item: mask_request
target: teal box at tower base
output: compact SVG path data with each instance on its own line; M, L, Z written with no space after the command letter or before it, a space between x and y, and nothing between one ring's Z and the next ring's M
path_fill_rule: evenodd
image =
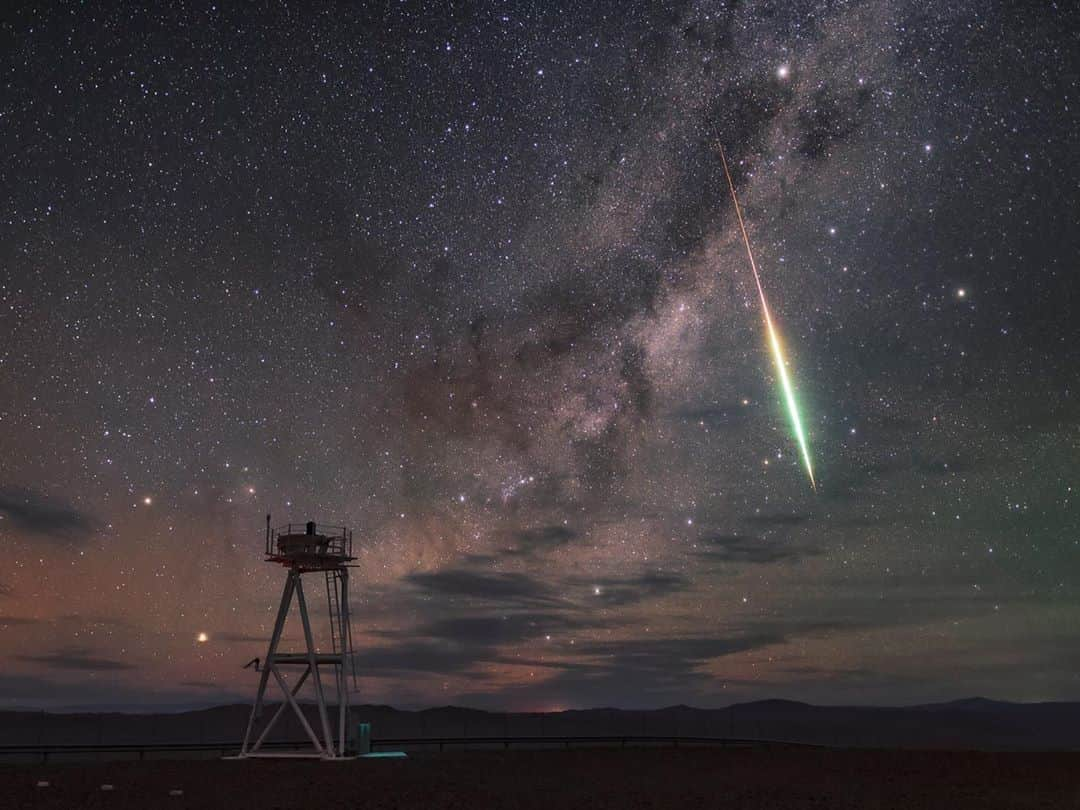
M402 759L407 758L406 753L401 751L393 751L373 752L371 746L371 723L359 723L356 727L356 735L354 739L354 750L360 758L371 759Z
M371 723L359 723L356 727L356 734L354 740L354 750L356 754L363 756L371 753Z

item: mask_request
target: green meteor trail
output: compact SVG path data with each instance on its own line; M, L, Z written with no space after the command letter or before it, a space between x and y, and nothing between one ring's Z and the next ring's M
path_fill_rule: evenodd
M802 423L793 385L787 368L788 363L785 357L781 340L772 319L751 247L733 182L722 145L718 144L725 174L729 187L745 247L753 274L761 305L770 347L780 381L785 403L804 465L812 487L816 493L816 486L808 443Z

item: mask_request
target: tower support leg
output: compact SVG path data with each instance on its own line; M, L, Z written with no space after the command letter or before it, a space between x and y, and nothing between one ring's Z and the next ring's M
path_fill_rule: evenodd
M241 751L241 755L249 754L249 742L255 722L261 712L265 692L271 670L274 665L274 659L291 603L294 590L298 581L298 575L291 571L285 583L279 608L267 653L262 669L258 691L248 723Z
M324 692L322 685L316 653L303 587L297 574L296 593L302 622L309 661L314 681L318 711L323 731L323 737L326 741L325 750L327 756L331 757L335 756L333 735L330 730Z
M346 674L346 665L352 663L348 659L352 654L350 634L349 608L348 601L348 569L343 568L340 573L339 626L340 630L339 635L341 639L340 662L337 668L338 682L339 732L339 742L338 749L340 754L344 754L346 745L347 727L349 715L349 703L348 682Z
M252 750L256 751L259 749L272 728L291 703L287 700L281 704L265 727L254 745ZM307 668L290 691L294 699L302 687L310 673L310 668Z
M317 735L311 727L302 709L296 701L288 685L279 671L275 668L273 673L279 685L289 704L293 709L297 716L299 721L311 740L317 752L321 754L326 754L329 750L332 757L332 748L327 748L322 745Z

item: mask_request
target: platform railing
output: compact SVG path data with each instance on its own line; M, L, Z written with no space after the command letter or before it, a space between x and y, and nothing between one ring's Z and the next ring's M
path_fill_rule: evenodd
M326 545L318 552L322 555L340 557L352 557L352 531L346 527L319 524L315 524L313 538L318 538L326 541ZM308 524L293 524L289 523L275 528L268 528L266 535L265 553L267 557L275 557L282 556L277 541L283 536L306 536Z

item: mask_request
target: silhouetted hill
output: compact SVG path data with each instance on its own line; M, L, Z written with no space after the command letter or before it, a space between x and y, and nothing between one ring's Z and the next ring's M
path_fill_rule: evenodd
M688 736L784 740L850 747L892 747L946 749L1004 749L1027 750L1080 749L1080 703L1020 704L974 698L946 703L907 707L819 706L788 700L766 700L710 710L678 705L651 711L630 711L608 708L547 713L498 713L453 706L408 711L380 705L356 706L352 711L354 722L371 722L374 738L491 737L514 736ZM69 713L18 711L0 712L0 744L103 744L163 742L212 742L240 740L247 721L248 706L238 704L169 714ZM288 720L274 738L296 740L304 738L298 722L287 713Z
M930 704L914 707L931 711L940 710L981 711L1002 711L1015 706L1054 705L1055 704L1020 704L1003 701L997 701L981 697L973 697L935 704Z

